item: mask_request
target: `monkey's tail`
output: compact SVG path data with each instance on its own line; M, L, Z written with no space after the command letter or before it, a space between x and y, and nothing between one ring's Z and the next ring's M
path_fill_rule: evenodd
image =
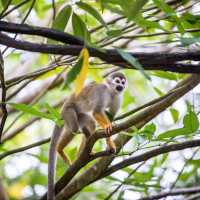
M62 127L58 127L57 124L54 129L53 134L51 140L49 154L48 172L48 187L47 196L47 200L53 200L55 199L54 182L55 173L56 161L56 146L60 137L60 136L62 132Z

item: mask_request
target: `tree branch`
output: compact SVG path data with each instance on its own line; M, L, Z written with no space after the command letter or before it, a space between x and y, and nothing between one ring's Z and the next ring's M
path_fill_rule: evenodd
M163 192L159 194L150 196L148 197L137 199L140 200L156 200L164 197L171 196L175 196L187 194L191 194L200 193L200 186L196 186L198 187L185 188L175 189L171 191L167 192Z
M38 142L36 142L32 144L22 147L8 151L7 151L4 153L0 154L0 160L1 160L6 157L13 154L25 151L26 150L39 146L47 143L50 141L50 138L49 138L42 140Z
M42 36L72 45L54 45L31 43L31 42L15 40L4 34L0 32L0 44L4 45L18 49L36 52L64 55L70 55L77 56L80 52L83 47L83 41L82 41L71 35L58 31L46 28L29 26L27 25L21 25L10 23L0 21L0 30L5 31L24 34L38 35ZM173 53L165 52L141 53L130 53L140 61L143 66L145 70L160 70L176 72L185 73L200 73L200 65L190 64L176 63L179 61L188 61L186 60L200 61L200 52L196 51L197 52L177 52ZM113 49L109 49L101 51L92 47L88 47L91 57L97 57L111 64L114 64L123 67L129 66L129 64L119 55L117 51Z
M152 150L145 153L139 154L141 155L131 157L120 162L108 168L104 175L102 176L106 176L112 173L113 173L118 170L131 165L134 164L144 161L148 160L159 155L171 152L185 149L190 148L199 147L200 145L200 139L198 140L196 140L188 141L176 144L168 145L163 146Z
M2 141L2 136L4 127L7 117L7 109L5 101L6 103L6 93L7 93L5 81L4 72L4 63L3 58L1 52L0 53L0 80L2 88L2 92L1 96L2 96L1 98L0 107L2 111L3 115L1 119L0 130L0 144Z
M84 45L84 42L83 42L78 38L67 33L48 28L34 26L30 26L25 24L19 24L2 21L0 21L0 31L3 31L13 33L17 33L31 35L35 35L44 37L58 41L68 44L77 45Z

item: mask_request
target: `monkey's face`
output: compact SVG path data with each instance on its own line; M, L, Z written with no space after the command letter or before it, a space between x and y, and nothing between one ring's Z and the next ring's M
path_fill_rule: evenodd
M126 88L126 80L125 76L121 73L116 73L110 76L112 77L109 77L109 84L110 86L115 92L120 93Z

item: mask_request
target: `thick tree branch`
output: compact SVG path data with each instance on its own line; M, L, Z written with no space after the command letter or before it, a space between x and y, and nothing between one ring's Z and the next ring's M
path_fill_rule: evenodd
M3 21L0 21L0 31L3 31L13 33L17 33L31 35L35 35L44 37L58 41L68 44L79 45L84 45L84 44L80 39L73 36L64 32L58 31L54 29L44 28L45 27L30 26L25 24L21 24L11 23Z
M80 52L83 47L83 41L80 40L71 35L58 31L46 28L29 26L27 25L21 25L10 23L0 21L0 30L5 31L17 33L26 34L39 35L72 45L54 45L31 43L31 42L15 40L4 34L0 32L0 44L4 45L18 49L36 52L55 54L64 55L70 55L77 56ZM146 70L160 70L177 72L186 73L200 73L200 65L177 63L179 61L188 61L186 60L200 61L200 52L178 52L174 53L162 52L155 52L151 53L130 53L138 59ZM109 63L117 65L123 67L129 65L118 53L117 51L113 49L101 51L91 47L88 47L91 57L97 57Z
M175 151L177 151L189 148L199 147L200 145L200 140L191 140L193 141L188 141L176 144L168 145L163 146L152 150L145 153L143 153L137 156L134 156L124 160L123 161L108 168L104 175L102 176L106 176L110 174L115 172L116 171L130 165L138 163L144 161L148 160L159 155Z

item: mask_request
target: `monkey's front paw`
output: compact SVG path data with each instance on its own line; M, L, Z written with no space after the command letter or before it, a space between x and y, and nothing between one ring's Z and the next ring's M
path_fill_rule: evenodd
M112 124L110 123L105 126L105 130L106 134L111 134L112 130Z

